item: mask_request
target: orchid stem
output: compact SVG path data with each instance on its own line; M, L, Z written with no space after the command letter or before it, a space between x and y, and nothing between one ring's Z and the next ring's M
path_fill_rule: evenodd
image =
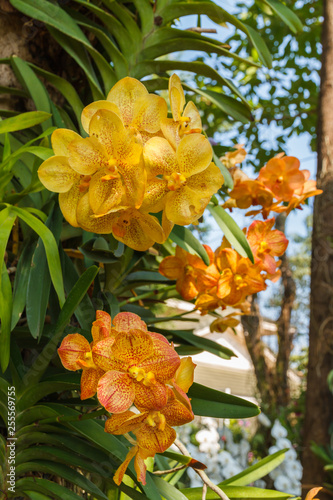
M127 304L131 303L136 302L145 298L151 297L158 294L158 293L168 291L174 289L175 289L175 285L171 285L167 287L165 287L162 289L155 289L153 290L137 296L136 297L132 297L123 301L119 303L119 307L121 307Z
M199 475L205 485L206 485L213 491L223 500L230 500L228 496L216 485L211 481L205 473L204 471L200 470L194 468L195 472ZM191 456L186 447L177 438L174 442L174 443L178 448L183 455L187 456Z

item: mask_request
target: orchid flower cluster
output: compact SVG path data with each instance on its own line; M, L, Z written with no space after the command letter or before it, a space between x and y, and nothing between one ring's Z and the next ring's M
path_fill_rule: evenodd
M225 309L229 307L240 309L214 321L211 326L212 331L224 332L228 326L237 327L238 321L235 316L248 311L249 305L246 298L250 295L266 289L265 279L276 281L280 275L279 265L281 261L275 258L283 255L288 245L288 241L283 232L272 228L276 219L273 218L265 221L254 221L248 229L246 235L254 257L254 264L248 258L242 257L234 250L225 238L214 253L208 245L204 246L211 262L207 267L199 256L195 256L177 246L175 255L164 258L159 267L159 272L168 278L177 280L176 289L185 300L195 300L196 307L203 314L221 307Z
M127 437L133 445L125 460L115 473L114 481L119 485L131 460L135 456L134 465L138 480L145 484L146 468L145 459L166 451L175 440L176 433L172 426L179 426L192 421L194 417L187 393L193 382L193 374L195 366L190 357L180 359L174 348L163 335L147 331L147 325L135 314L128 312L119 313L113 319L113 326L109 314L103 311L97 311L91 330L92 342L88 341L85 337L77 333L67 335L63 340L58 350L62 364L67 369L73 371L82 369L81 384L81 399L92 398L96 393L100 404L112 415L105 421L105 431L112 434L121 435L132 432L135 438Z
M267 163L260 171L257 179L251 179L239 168L235 166L242 162L246 156L246 152L241 145L235 145L235 151L227 153L222 160L226 167L230 169L234 182L233 190L229 193L230 197L224 204L224 208L236 208L246 209L253 205L261 205L262 208L247 212L246 215L257 215L261 213L264 219L268 217L271 211L278 213L286 212L287 216L295 207L301 209L301 205L310 197L315 196L323 192L316 188L316 180L309 180L310 174L309 170L300 170L300 162L297 158L290 156L285 156L281 153L270 159Z
M40 180L47 189L59 193L59 203L64 216L71 225L95 233L112 234L117 239L135 250L144 251L155 243L163 243L169 235L174 224L183 225L194 223L201 217L212 195L220 189L224 180L219 168L212 161L213 152L209 141L202 133L200 114L192 101L185 105L184 93L179 77L175 74L169 79L169 96L172 118L168 118L168 107L164 98L148 92L144 85L134 78L127 77L119 81L110 91L106 100L96 101L85 107L82 113L82 125L88 137L83 138L72 130L60 129L53 132L51 140L55 155L43 162L38 171ZM160 214L159 218L151 214Z

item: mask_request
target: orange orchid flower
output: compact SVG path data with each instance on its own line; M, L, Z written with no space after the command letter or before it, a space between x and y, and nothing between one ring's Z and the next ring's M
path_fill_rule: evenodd
M133 432L136 438L136 445L129 452L125 460L118 469L115 474L114 479L115 483L119 485L132 458L135 456L134 466L137 473L137 480L146 485L146 467L144 461L147 457L154 457L156 453L162 453L168 449L174 441L176 437L176 433L172 426L182 425L193 420L194 416L192 410L185 406L175 398L171 390L169 388L168 401L163 409L158 410L145 411L139 414L129 411L119 414L114 414L106 422L105 427L105 431L117 435Z
M254 256L255 262L260 265L263 270L272 275L275 273L277 264L274 257L283 255L284 254L289 243L283 232L276 230L271 230L275 222L274 218L264 221L254 221L247 230L247 238Z
M288 201L292 198L294 191L302 187L306 180L306 171L299 171L300 163L297 158L289 156L285 156L283 157L275 157L269 160L265 167L260 170L258 181L262 182L266 187L272 191L275 197L279 200Z
M91 332L93 341L90 345L86 338L79 334L68 334L63 340L58 350L59 356L64 367L71 371L76 371L82 368L81 385L81 392L80 396L82 401L95 395L99 379L105 372L95 364L92 358L92 346L103 339L108 338L112 343L114 339L111 335L111 316L103 311L96 311L96 321L93 323Z
M173 280L177 280L176 288L179 293L184 299L189 301L193 299L198 295L199 291L197 282L199 274L205 271L207 267L204 263L201 258L186 251L177 245L176 249L175 256L169 256L163 259L159 267L159 272L166 277Z
M240 320L234 316L240 316L242 313L238 311L233 311L228 314L213 321L210 325L210 331L212 332L216 332L223 333L229 328L234 328L239 325Z
M324 488L320 487L315 487L317 488L312 488L307 494L305 498L305 500L320 500L314 497L318 494L319 490L320 491Z
M260 205L267 208L271 206L273 201L273 193L262 183L257 180L245 179L247 180L242 180L236 183L233 189L230 193L230 197L235 200L235 203L238 208L244 209L248 208L253 205ZM225 206L228 208L228 205Z
M176 352L163 337L157 334L148 332L146 327L138 316L128 313L120 313L114 320L115 329L117 332L114 339L106 339L99 342L92 349L93 360L96 365L106 372L99 380L97 391L97 396L101 404L111 413L121 413L127 410L133 403L141 408L158 410L164 407L167 401L167 382L172 379L180 363L180 358ZM121 319L121 326L118 326Z
M235 306L242 302L246 296L264 290L266 287L264 280L260 273L260 268L252 263L248 258L241 257L235 250L228 248L224 248L219 253L216 259L216 263L221 275L218 282L216 296L222 300L225 305Z
M244 144L237 144L233 147L236 151L228 152L221 158L222 163L229 169L233 168L238 164L242 163L246 157L247 154L245 149L243 148Z

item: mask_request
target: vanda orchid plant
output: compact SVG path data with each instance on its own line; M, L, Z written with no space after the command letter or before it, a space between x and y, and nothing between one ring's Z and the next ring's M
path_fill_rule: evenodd
M241 146L219 158L214 152L194 102L186 99L180 78L172 71L189 69L217 82L218 90L184 88L195 92L235 119L251 117L248 105L240 101L237 88L202 62L192 70L187 63L160 57L181 47L216 53L257 68L254 58L244 59L195 31L178 29L173 22L184 15L205 14L218 23L229 22L245 32L265 65L271 65L263 40L254 37L241 21L213 2L163 1L107 1L51 2L44 0L9 0L24 15L34 18L79 68L76 84L14 56L8 61L25 89L15 91L33 100L37 110L0 121L0 141L3 153L0 176L0 255L6 259L0 277L1 363L0 392L0 499L17 498L36 500L110 500L182 500L256 498L288 499L292 494L255 488L251 485L283 462L282 450L216 486L205 472L206 465L189 453L174 429L193 420L195 415L219 418L251 418L261 411L254 403L194 383L195 365L190 356L204 350L229 360L234 354L230 349L193 333L197 320L178 313L171 315L166 300L174 296L192 302L197 312L212 315L211 330L221 332L238 324L240 314L248 314L248 296L266 289L266 281L279 279L279 260L289 242L275 227L270 213L289 212L305 203L308 197L320 193L296 158L279 155L263 166L256 180L248 178L239 166L247 154ZM200 243L186 226L200 224L207 208L221 227L221 244L215 251ZM247 209L254 206L249 215L264 216L242 231L225 209ZM188 467L200 478L202 486L188 489L181 476ZM282 17L300 30L297 19L284 4ZM57 88L57 99L54 103L43 82ZM236 94L234 98L219 92L225 86ZM65 105L59 104L58 93L64 96ZM180 326L185 319L192 328Z

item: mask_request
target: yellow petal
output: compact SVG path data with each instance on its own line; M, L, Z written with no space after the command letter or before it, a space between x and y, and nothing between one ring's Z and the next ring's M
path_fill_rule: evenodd
M157 213L164 209L165 203L165 195L169 192L166 181L161 179L156 178L148 183L144 194L144 198L141 206L141 210L148 213Z
M119 167L119 171L121 175L122 181L125 188L126 196L129 205L138 208L141 206L144 197L146 185L146 180L147 176L142 156L141 155L141 145L140 150L135 153L135 148L132 149L133 155L131 159L131 164L126 164L124 161ZM138 144L133 146L139 146Z
M207 196L211 197L215 193L222 187L224 180L219 168L212 162L204 171L198 174L194 175L187 179L187 186L193 190L200 192L202 196Z
M150 133L156 133L160 130L161 126L161 121L167 117L168 110L167 105L165 101L162 97L152 94L148 94L142 98L137 100L134 105L133 120L131 126L136 128L139 130L143 130Z
M162 175L169 174L175 171L178 171L178 167L176 158L176 154L174 150L166 139L161 137L154 137L145 144L143 150L143 154L145 163L148 173L148 178L151 177L162 174Z
M72 187L70 190L65 193L59 193L59 202L60 208L66 220L74 227L79 227L76 216L78 203L83 194L80 190L80 180L78 180Z
M164 136L172 146L175 150L180 140L179 131L180 126L179 122L175 122L172 118L166 118L161 121L161 129L163 133Z
M89 184L89 201L92 211L97 215L105 214L109 212L119 210L122 199L125 194L125 192L121 178L117 178L109 180L105 180L104 178L107 174L107 170L103 169L103 170L96 172L93 176Z
M183 116L186 117L190 118L190 121L188 125L188 130L192 130L196 129L198 131L202 131L202 124L200 114L195 104L191 101L189 101L186 106L183 113Z
M41 182L48 190L59 193L64 193L68 191L79 178L79 174L72 169L69 165L67 156L53 156L42 163L38 170L38 175Z
M208 140L201 134L194 133L183 137L179 144L176 152L179 168L178 172L182 173L187 177L200 173L208 167L212 159L212 148Z
M181 363L178 369L175 376L175 383L179 386L186 394L193 383L194 379L194 370L197 365L193 362L191 357L181 358ZM176 424L171 424L174 425Z
M95 137L81 138L73 141L68 145L69 155L69 164L77 173L85 175L91 175L99 169L105 167L108 159L106 150L103 145L99 143Z
M81 138L77 133L71 130L67 129L57 129L52 133L51 140L52 147L56 156L69 156L68 145L73 141Z
M114 221L115 215L113 214L108 214L102 217L94 218L94 214L90 206L89 201L89 193L85 193L80 200L77 207L77 224L85 230L90 232L94 232L100 234L106 234L111 233L112 225Z
M91 119L98 110L103 109L109 110L120 116L120 111L116 105L108 101L104 100L99 100L101 101L96 101L90 104L83 109L81 117L82 126L87 133L89 133L89 127Z
M162 220L162 226L164 233L165 240L168 238L174 226L174 223L172 222L167 218L165 210L163 211Z
M166 198L165 213L167 218L175 224L182 225L187 225L196 221L203 213L210 199L211 196L205 197L198 191L194 191L185 185L176 191L170 192Z
M123 122L128 127L132 122L134 114L134 106L137 100L140 99L148 94L148 92L144 85L139 81L131 77L127 77L122 79L114 85L107 96L107 100L112 103L116 104L120 112L121 117Z
M114 112L104 109L99 109L93 116L90 122L89 132L91 136L93 136L107 149L107 154L113 158L118 158L121 153L123 154L127 151L129 140L129 135L124 126L120 118Z
M112 227L112 231L115 238L132 248L139 251L145 251L156 242L161 243L165 241L165 236L162 228L159 223L157 218L148 214L144 214L134 209L130 209L112 214L114 222Z
M180 78L174 73L169 80L169 96L171 109L174 121L179 121L185 104L185 97Z

